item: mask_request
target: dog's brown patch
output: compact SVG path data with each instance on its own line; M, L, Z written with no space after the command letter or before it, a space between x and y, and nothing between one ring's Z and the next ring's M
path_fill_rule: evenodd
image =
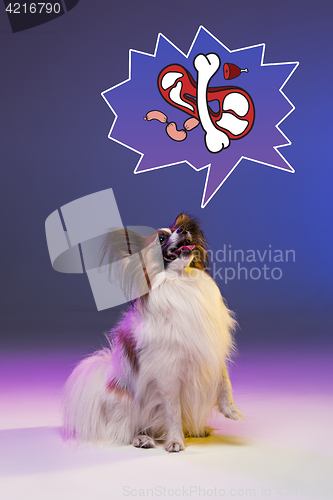
M122 330L117 330L117 340L121 345L125 355L129 361L133 369L137 373L139 370L139 363L137 353L136 343L133 337L129 333Z
M107 390L110 391L114 392L116 395L117 396L121 398L124 397L131 399L131 397L129 393L123 388L119 387L118 383L116 379L112 379L110 383L107 386Z

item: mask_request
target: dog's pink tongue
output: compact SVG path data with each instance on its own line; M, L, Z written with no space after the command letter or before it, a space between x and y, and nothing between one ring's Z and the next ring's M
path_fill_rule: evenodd
M178 255L182 250L186 250L191 251L195 248L195 245L186 245L188 246L183 246L177 249L174 253L176 253Z

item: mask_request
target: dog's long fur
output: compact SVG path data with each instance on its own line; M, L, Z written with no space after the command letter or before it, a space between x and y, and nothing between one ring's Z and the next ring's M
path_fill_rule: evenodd
M212 409L215 405L227 418L238 419L243 417L233 402L227 366L234 347L233 336L235 321L227 308L215 283L209 274L205 239L199 224L194 218L182 212L171 227L160 230L148 239L123 231L110 233L103 246L102 258L113 264L118 258L118 280L131 297L138 297L110 334L110 346L85 359L76 367L66 383L64 401L65 435L81 440L98 441L121 444L133 444L138 447L153 447L156 440L163 439L165 449L170 452L184 450L184 436L205 436L207 432L206 424ZM143 262L149 272L145 274L150 291L145 294L138 269L142 270ZM162 258L163 270L158 266L157 251ZM139 252L138 266L133 258L134 252Z

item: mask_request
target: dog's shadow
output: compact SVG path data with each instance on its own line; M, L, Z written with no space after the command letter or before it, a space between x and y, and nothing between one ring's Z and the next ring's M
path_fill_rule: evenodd
M89 445L78 445L74 442L67 442L63 440L61 428L53 427L39 427L35 428L0 430L1 451L0 458L0 476L34 474L66 470L72 470L101 465L140 458L145 459L151 453L164 456L165 452L161 444L150 450L142 450L129 446L100 447ZM186 446L196 453L194 445L205 446L246 446L252 442L247 438L231 435L212 434L206 437L186 439Z
M230 435L225 435L212 433L206 437L190 437L186 438L186 444L189 448L191 445L210 446L249 446L253 442L247 438L242 436Z
M116 462L125 461L133 458L133 453L138 450L130 446L106 447L87 445L80 445L72 441L65 441L62 434L62 429L58 427L37 427L33 428L25 428L4 430L0 431L1 450L0 455L0 476L6 476L32 474L40 474L68 470L76 470L93 466L104 465Z

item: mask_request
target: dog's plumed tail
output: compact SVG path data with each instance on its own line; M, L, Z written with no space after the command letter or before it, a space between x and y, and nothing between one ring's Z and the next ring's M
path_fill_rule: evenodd
M81 361L74 370L67 381L65 386L63 400L64 426L64 434L66 438L74 437L80 441L101 441L116 444L130 444L133 436L131 413L131 398L118 393L107 382L107 370L113 355L109 349L104 349ZM107 417L112 414L112 421Z

